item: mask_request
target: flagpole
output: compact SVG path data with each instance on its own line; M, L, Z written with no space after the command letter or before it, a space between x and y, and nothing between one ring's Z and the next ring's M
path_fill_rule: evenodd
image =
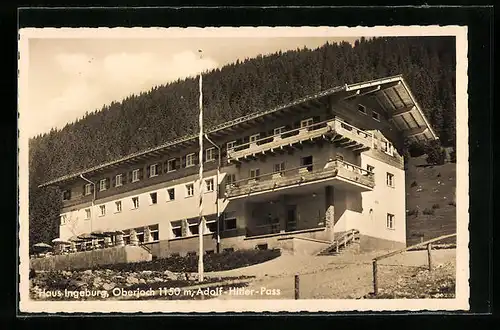
M199 223L199 251L198 272L198 276L199 282L203 282L204 278L204 272L203 257L204 253L203 242L204 220L203 213L203 135L203 109L202 102L203 98L202 89L202 72L200 72L199 81L199 158ZM197 50L200 54L200 60L202 57L202 50Z

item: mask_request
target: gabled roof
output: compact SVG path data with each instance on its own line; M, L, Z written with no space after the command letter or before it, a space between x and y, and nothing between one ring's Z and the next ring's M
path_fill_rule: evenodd
M264 121L268 119L286 115L289 111L306 109L311 106L325 105L331 95L337 94L344 98L348 98L371 95L375 98L380 105L392 118L394 125L408 137L412 139L438 139L405 82L401 75L335 87L301 98L287 104L263 111L250 114L218 125L207 130L206 134L215 137L229 135L237 129L249 127L253 124ZM105 163L49 181L39 186L40 187L64 183L84 175L92 174L151 157L157 156L167 151L194 143L198 138L198 133L184 136L155 147L131 154L115 160Z

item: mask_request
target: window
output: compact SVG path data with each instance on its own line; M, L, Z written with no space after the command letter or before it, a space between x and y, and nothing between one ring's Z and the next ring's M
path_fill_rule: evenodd
M235 183L236 179L236 175L234 174L228 174L226 175L227 179L227 184L230 185Z
M84 195L90 195L92 192L92 186L89 182L89 184L86 184L84 190Z
M387 180L387 186L392 187L394 187L394 175L388 172L387 173L387 177L386 182Z
M213 233L217 231L217 217L215 216L210 216L205 219L205 223L208 230L208 232Z
M225 212L224 215L224 230L234 230L237 228L236 223L236 218L234 210L233 212Z
M192 219L188 219L188 225L189 233L192 235L198 235L199 233L199 219L197 218L190 218Z
M150 194L150 205L158 204L157 203L157 193L155 192L151 193Z
M260 169L250 169L250 179L253 179L258 180L260 175Z
M364 114L366 114L366 107L360 104L358 104L358 111Z
M280 162L282 163L274 164L274 173L277 173L284 174L285 168L285 164L284 162Z
M67 222L67 215L61 215L60 221L60 225L65 225Z
M282 134L285 128L284 126L276 128L274 130L274 135L277 135Z
M116 203L115 201L115 212L118 213L122 211L122 203L121 201L117 201Z
M139 197L133 197L132 200L132 209L138 209L139 207Z
M215 160L214 155L214 149L216 148L210 148L205 151L205 160L206 162L213 161Z
M194 196L194 184L187 184L186 187L186 197L190 197Z
M194 162L194 155L195 155L193 152L192 154L188 154L186 157L186 167L190 167L195 165Z
M206 192L210 192L214 191L214 179L207 179L209 180L205 180L206 188Z
M150 228L150 241L158 241L159 239L159 232L158 225L148 227Z
M105 205L101 205L99 206L100 212L100 216L105 216L106 212L106 207Z
M115 187L118 187L122 185L123 184L122 181L122 174L118 174L117 176L116 174L115 181Z
M309 156L301 158L301 162L300 163L301 167L306 167L308 171L312 171L313 167L313 158L312 156Z
M387 216L387 228L390 229L394 229L394 224L395 216L392 214L388 213Z
M154 177L158 175L157 166L157 164L152 164L154 165L150 165L150 170L149 177Z
M375 167L368 164L367 166L367 170L368 172L372 172L373 174Z
M99 186L99 190L102 191L106 190L106 179L101 179L103 180L100 180Z
M135 170L133 170L132 175L132 182L136 182L139 181L139 171L141 170L137 169Z
M393 156L394 148L392 144L392 143L386 141L382 141L382 151L389 155Z
M168 201L172 201L175 200L175 189L173 188L169 188L171 189L167 189L167 195Z
M171 222L171 226L173 237L177 238L178 237L182 237L182 226L181 221L173 221L175 222Z
M236 141L231 141L227 143L227 151L232 151L234 148Z
M249 142L252 143L256 142L259 138L260 134L254 134L256 135L251 135L249 139Z
M311 118L307 118L309 119L302 120L300 123L300 127L303 128L310 126L313 124L313 119Z
M69 190L65 190L64 192L63 190L62 197L62 198L64 201L72 199L71 198L71 191Z
M380 117L379 113L378 113L374 111L372 111L372 118L378 121L380 121Z
M176 159L170 159L169 161L168 159L167 166L167 172L171 172L176 170Z
M91 210L89 209L85 209L85 219L87 220L91 218Z

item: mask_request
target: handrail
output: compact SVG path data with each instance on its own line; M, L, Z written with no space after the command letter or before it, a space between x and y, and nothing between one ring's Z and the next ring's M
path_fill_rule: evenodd
M235 145L227 151L231 152L240 151L234 149L239 148L242 150L246 148L240 148L243 147L249 146L252 144L258 144L263 141L276 137L280 136L281 137L282 135L305 129L308 129L315 126L319 126L331 122L335 121L335 119L329 119L327 120L305 126L281 132L281 133L268 136L266 136L257 140L250 142L242 143L244 144Z
M335 163L335 165L339 166L339 164L348 166L342 166L345 168L351 167L355 170L359 171L361 175L369 175L374 173L369 171L351 163L339 159L335 159L325 163L323 162L318 162L305 165L301 165L301 166L283 170L284 171L278 171L270 173L266 173L258 176L245 178L244 179L236 180L230 184L236 186L242 182L247 182L251 180L258 180L265 177L272 177L272 175L281 173L285 173L302 169L303 168L312 167L320 165L321 167L318 169L310 171L309 173L316 173L320 171L324 170L326 165L331 163Z
M392 252L381 256L376 257L371 260L376 261L377 261L394 256L395 255L402 253L414 248L427 245L434 242L442 240L448 238L456 236L456 233L452 234L445 235L423 242Z

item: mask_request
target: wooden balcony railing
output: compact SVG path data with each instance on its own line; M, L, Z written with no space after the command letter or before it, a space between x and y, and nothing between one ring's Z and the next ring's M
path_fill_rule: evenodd
M373 173L366 170L356 165L340 160L333 160L326 163L320 163L306 164L302 166L278 172L270 173L265 174L236 181L230 184L226 185L226 197L230 198L254 192L259 192L293 185L303 183L330 178L340 177L346 181L352 181L359 185L364 186L366 190L371 190L375 186Z
M357 142L361 146L368 148L373 147L373 135L347 123L337 118L311 124L303 127L293 129L269 136L265 137L249 142L235 146L227 150L228 158L236 160L247 156L256 154L284 146L288 145L292 145L300 142L330 135L340 135L349 140ZM351 145L351 147L356 147L356 145Z

